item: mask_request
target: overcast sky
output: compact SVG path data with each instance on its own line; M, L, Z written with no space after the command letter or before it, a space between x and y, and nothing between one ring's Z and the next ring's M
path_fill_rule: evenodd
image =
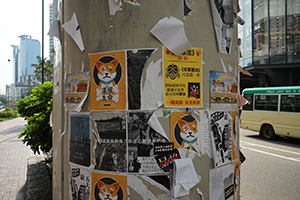
M36 39L40 41L42 47L42 0L0 0L0 66L1 70L0 75L0 93L3 94L5 93L5 85L13 83L13 66L12 62L13 58L13 49L10 45L20 45L20 38L17 36L24 35L31 35L32 39ZM53 0L44 0L44 57L49 57L49 37L47 34L49 30L49 4L53 2ZM11 59L11 62L8 62L8 59Z

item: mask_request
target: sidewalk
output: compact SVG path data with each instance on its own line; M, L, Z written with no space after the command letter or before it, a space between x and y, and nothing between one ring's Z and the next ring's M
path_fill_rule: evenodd
M21 139L18 139L18 135L22 132L25 127L26 121L22 118L15 119L3 122L0 122L0 200L12 200L16 199L20 200L24 199L25 186L27 171L27 164L29 156L33 156L34 155L30 148L22 143ZM22 191L23 185L24 187Z

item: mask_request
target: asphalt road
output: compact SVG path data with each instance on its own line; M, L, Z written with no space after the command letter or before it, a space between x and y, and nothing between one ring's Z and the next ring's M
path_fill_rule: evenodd
M279 138L274 140L267 140L258 136L258 132L251 131L243 129L240 129L240 145L242 153L246 156L246 160L241 167L241 192L240 190L241 200L300 200L300 140L294 139Z

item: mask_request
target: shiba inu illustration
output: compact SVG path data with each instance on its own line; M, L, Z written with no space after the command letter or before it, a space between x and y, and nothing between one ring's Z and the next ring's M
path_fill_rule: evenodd
M102 200L117 200L118 198L118 192L120 188L120 184L117 182L115 182L111 184L107 184L100 180L98 180L97 185L97 186L99 190L99 196L101 199Z
M116 86L115 85L115 81L114 80L117 74L117 73L116 69L118 65L118 61L117 59L113 59L113 60L107 63L104 63L100 61L97 61L96 64L98 71L98 77L101 83L101 88L112 87ZM100 84L99 85L100 87Z
M178 125L180 129L180 136L182 140L183 140L181 144L184 148L193 150L197 152L198 152L198 131L197 120L190 115L189 120L185 119L184 117L178 120Z

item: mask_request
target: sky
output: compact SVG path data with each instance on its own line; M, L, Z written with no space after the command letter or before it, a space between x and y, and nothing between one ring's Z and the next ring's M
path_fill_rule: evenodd
M20 38L17 36L24 35L31 35L32 39L36 39L40 41L42 47L42 0L0 0L0 70L0 94L5 94L5 86L13 83L13 49L10 45L20 45ZM47 34L49 30L49 4L53 2L53 0L44 0L44 57L49 59L49 37ZM7 62L9 58L11 61Z

